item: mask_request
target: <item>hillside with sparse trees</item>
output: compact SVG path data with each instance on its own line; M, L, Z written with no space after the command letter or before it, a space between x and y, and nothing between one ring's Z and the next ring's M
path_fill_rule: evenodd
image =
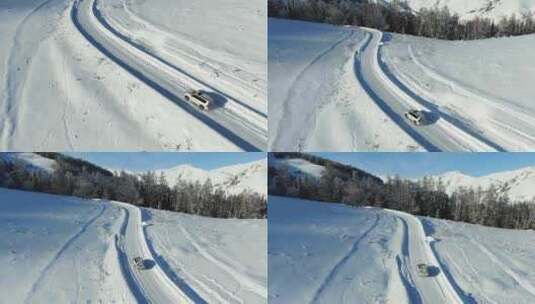
M455 40L469 40L508 36L514 36L535 33L535 20L531 12L527 12L502 18L497 22L490 18L479 17L469 20L461 20L458 14L451 13L447 6L440 7L422 8L418 11L411 11L405 2L400 0L393 0L386 4L373 1L329 0L268 0L268 13L270 17L284 18L333 24L338 25L349 25L370 27L385 31L440 39Z
M236 194L228 194L224 190L215 188L210 180L203 183L186 181L179 179L175 185L169 185L163 175L158 176L153 172L147 172L140 175L121 172L114 174L107 170L84 161L59 154L50 154L42 153L41 155L56 160L53 173L37 170L28 170L27 164L20 162L0 162L0 187L86 198L96 198L126 202L139 206L206 216L224 218L265 218L267 213L266 196L249 191Z
M296 197L310 200L339 203L355 206L372 206L399 210L421 216L426 216L496 227L518 229L535 229L535 197L530 201L511 201L506 193L501 193L498 187L491 185L487 188L479 187L475 188L461 186L448 195L444 183L440 180L426 177L418 181L414 181L396 176L387 178L385 182L380 182L371 175L354 175L350 178L340 172L337 168L336 162L328 161L325 166L325 170L319 179L310 176L291 174L289 169L284 166L269 164L268 191L270 195ZM340 167L349 167L340 163ZM310 159L316 156L306 156Z

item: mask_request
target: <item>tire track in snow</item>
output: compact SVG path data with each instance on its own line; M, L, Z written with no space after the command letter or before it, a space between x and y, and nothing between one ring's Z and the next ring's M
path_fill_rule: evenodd
M422 296L418 290L415 283L410 270L412 266L410 262L409 245L409 234L408 225L405 220L400 217L395 217L401 224L403 229L402 236L402 245L401 249L402 257L398 255L396 257L396 264L403 284L405 288L410 299L411 303L419 304L423 303L422 300Z
M18 57L26 48L21 46L20 37L25 30L28 22L33 16L40 12L43 8L54 0L46 0L32 10L22 20L17 26L13 39L13 44L9 52L6 70L4 75L5 83L4 101L2 111L2 120L0 121L1 131L1 142L3 149L7 150L10 146L10 140L16 129L16 119L13 119L12 112L17 102L21 101L17 96L19 92L24 86L24 82L26 78L26 69L29 65L31 61L31 57L26 58L26 67L21 67L22 63ZM29 51L33 52L36 49L30 48Z
M402 251L410 258L409 265L412 275L419 280L414 279L421 296L424 303L431 301L438 304L437 296L441 296L445 303L463 303L467 302L464 295L449 273L444 270L445 268L440 262L431 244L432 240L428 240L422 223L415 215L396 210L384 209L391 213L407 225L407 231L406 235L407 241L407 247L403 246ZM414 276L417 263L424 263L432 266L437 269L437 273L432 278L426 277L422 279L418 277ZM427 299L423 292L429 297L434 288L434 294L433 299ZM424 287L435 287L433 288L421 288ZM412 221L412 225L408 223ZM412 226L412 230L408 228Z
M105 205L99 204L100 211L87 222L84 224L80 230L69 238L44 268L40 272L38 277L32 286L25 299L24 303L31 303L30 301L41 284L43 280L47 275L49 271L61 257L66 250L70 248L71 244L83 234L88 229L90 225L94 223L104 212L107 209Z
M271 150L276 150L280 149L284 150L291 147L286 147L284 143L285 139L284 137L294 136L292 130L288 130L288 124L284 124L285 121L290 121L294 120L298 117L302 116L303 112L299 115L294 115L291 108L292 100L297 93L296 91L296 87L302 80L309 70L314 67L314 65L344 42L351 38L356 33L352 30L321 52L313 59L308 63L304 67L295 78L292 83L285 99L282 104L283 105L282 116L277 125L277 128L273 142L271 145ZM290 142L298 141L297 147L293 147L299 151L303 150L302 143L306 138L299 138L291 140L287 139ZM315 107L318 105L313 105L314 107L312 116L315 116Z
M331 283L334 278L349 259L357 253L359 249L360 243L365 238L378 226L380 219L379 213L375 213L375 217L374 221L371 225L353 244L349 252L344 255L334 266L328 274L324 279L316 291L310 303L318 303L320 298L322 294Z
M149 303L148 297L141 286L140 282L136 279L132 272L129 260L124 247L124 241L126 237L126 232L128 223L130 219L130 214L127 208L123 207L119 207L123 212L123 222L122 222L119 235L115 235L114 244L115 245L119 263L123 277L133 295L140 304Z

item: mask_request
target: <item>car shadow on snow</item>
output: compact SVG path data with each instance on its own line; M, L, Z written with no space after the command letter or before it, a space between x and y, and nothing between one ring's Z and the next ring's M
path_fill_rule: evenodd
M429 277L434 277L439 275L440 273L440 269L438 267L434 266L428 266L428 271Z
M385 43L386 42L390 42L392 39L392 34L390 33L384 32L382 38L381 42Z
M149 270L153 268L154 268L156 264L154 260L150 259L144 259L142 263L143 263L144 270L145 269Z
M212 105L211 109L223 108L228 101L228 99L224 96L215 92L205 91L203 91L203 93L210 97L213 101L213 105Z
M420 124L423 126L431 125L434 124L440 119L440 115L439 115L436 113L428 111L421 111L421 113L423 116L423 122Z

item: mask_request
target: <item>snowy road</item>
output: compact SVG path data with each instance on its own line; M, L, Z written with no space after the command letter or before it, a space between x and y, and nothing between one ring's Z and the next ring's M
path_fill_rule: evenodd
M136 207L127 204L115 202L125 210L125 216L121 234L118 239L119 255L122 256L121 263L130 287L137 300L142 303L193 303L166 275L155 261L150 252L143 233L141 218L141 211ZM134 257L143 257L147 269L143 270L136 269L132 262Z
M408 270L410 278L406 281L412 281L415 285L410 287L414 289L410 296L413 303L463 303L442 271L438 262L432 252L428 243L420 221L412 215L396 211L389 211L401 220L403 228L403 235L402 248L401 252L403 257L398 259L398 267L402 265ZM422 277L417 274L417 264L424 263L429 266L431 276L427 277Z
M71 16L74 23L80 32L97 48L105 55L134 76L145 83L232 142L243 150L249 151L264 150L267 142L266 118L243 105L240 105L212 88L201 83L192 76L182 72L176 67L170 65L158 57L131 42L126 40L110 27L100 15L96 1L92 0L81 0L74 3ZM194 85L195 90L201 88L211 92L217 92L214 96L216 107L209 112L201 112L182 99L184 92Z
M406 132L425 148L430 151L493 151L502 149L493 143L456 123L452 118L426 103L420 98L387 75L381 66L378 54L382 39L382 32L372 29L367 29L371 35L369 40L355 60L355 72L363 87L382 110ZM427 124L422 126L414 126L404 118L404 113L411 109L417 109L426 112Z

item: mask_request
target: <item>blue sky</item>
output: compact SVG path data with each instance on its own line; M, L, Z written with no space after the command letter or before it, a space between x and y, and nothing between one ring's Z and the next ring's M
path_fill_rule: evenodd
M146 152L100 152L90 153L92 152L77 153L71 152L66 154L77 158L81 158L103 167L118 170L122 169L132 171L145 171L159 169L164 169L184 164L189 164L196 167L209 170L230 165L246 163L266 158L266 154L262 152L256 153L186 153L160 152L156 153Z
M535 166L535 153L313 153L320 156L354 166L374 174L382 176L398 174L403 177L411 178L422 177L426 175L434 175L452 171L459 171L472 176L481 176L496 172L513 170L530 166Z

